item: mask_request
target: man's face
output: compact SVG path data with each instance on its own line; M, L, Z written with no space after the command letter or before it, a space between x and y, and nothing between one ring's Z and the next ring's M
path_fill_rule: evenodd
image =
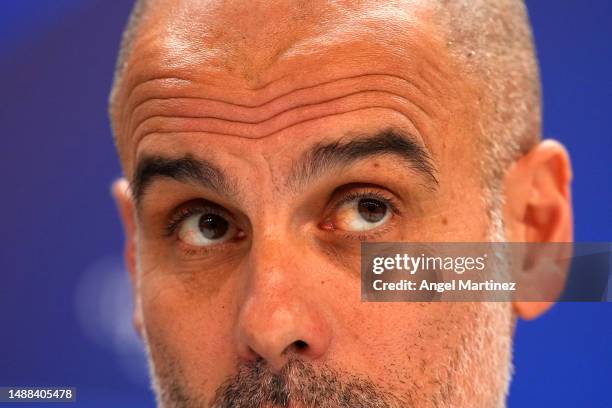
M436 23L432 10L417 3L400 7L254 2L196 5L184 1L154 5L136 42L120 97L122 109L117 113L122 161L132 185L135 226L133 274L137 303L136 318L146 342L161 403L171 406L346 406L491 407L502 403L507 388L513 317L507 304L467 303L361 303L360 298L360 243L364 241L485 241L491 239L492 229L479 167L477 90L450 55L443 30Z

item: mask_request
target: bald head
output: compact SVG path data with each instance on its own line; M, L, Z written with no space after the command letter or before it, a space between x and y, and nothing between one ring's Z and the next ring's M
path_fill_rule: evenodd
M449 45L453 52L462 63L471 77L484 88L479 105L483 112L482 120L484 152L482 166L488 180L494 183L500 179L508 165L535 145L541 138L541 91L538 67L531 30L526 8L522 0L503 0L497 1L475 0L441 1L440 2L441 13L445 13L449 28Z
M522 0L502 0L493 2L485 0L396 1L393 5L408 10L421 7L418 3L424 3L431 12L427 14L445 38L450 54L459 62L457 66L469 76L478 89L477 103L480 114L475 144L479 145L481 166L488 187L495 187L509 164L539 141L541 132L541 92L537 62L526 8ZM231 55L243 60L228 70L248 66L248 54L238 55L241 48L268 48L275 54L283 53L283 40L287 49L302 36L322 30L331 23L338 30L336 17L330 18L329 11L348 14L346 21L350 23L350 12L357 14L360 7L370 8L373 15L384 15L386 6L378 4L355 4L342 8L308 1L284 2L287 12L278 20L267 26L270 16L262 5L249 5L250 13L261 14L260 30L269 36L261 43L250 37L243 24L245 10L230 5L226 13L215 13L221 8L217 2L202 2L196 9L201 13L182 14L176 10L188 10L189 1L137 0L123 35L110 100L110 110L115 138L121 137L117 124L120 119L117 114L121 104L120 91L136 39L147 34L142 29L148 19L150 25L165 17L169 36L180 35L182 29L187 31L191 28L204 33L204 27L215 27L235 33L233 42L225 39L224 60L228 61ZM186 35L180 45L175 44L181 51L204 55L209 45L200 41ZM280 45L273 47L274 37L281 41ZM391 14L387 24L396 25ZM189 59L189 55L177 56L173 58ZM221 51L210 49L212 55ZM220 65L219 59L215 59L214 65ZM178 18L172 22L169 15Z
M472 242L506 240L506 230L518 241L551 235L557 221L568 232L567 207L555 189L568 183L561 151L535 145L540 137L540 95L538 73L525 5L515 0L293 1L277 0L150 0L137 2L124 36L111 99L112 126L126 178L115 190L128 234L128 255L137 297L135 319L146 343L159 400L169 406L269 406L281 404L335 408L345 406L397 407L503 406L511 371L511 344L514 316L508 305L479 303L370 304L359 300L360 243L364 241L397 242ZM282 389L267 391L265 384L278 384ZM287 363L291 357L313 366ZM553 200L563 211L554 212Z

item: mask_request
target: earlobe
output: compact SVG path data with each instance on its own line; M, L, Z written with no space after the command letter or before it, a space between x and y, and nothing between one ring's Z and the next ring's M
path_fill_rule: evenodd
M525 320L529 320L534 319L545 313L547 311L554 305L554 302L514 302L513 307L516 314L520 317Z
M125 260L133 290L134 309L133 318L133 324L138 334L142 337L143 329L142 317L138 287L138 282L136 256L136 225L134 204L128 181L122 178L113 182L112 189L112 194L116 202L125 232L125 245L124 254Z

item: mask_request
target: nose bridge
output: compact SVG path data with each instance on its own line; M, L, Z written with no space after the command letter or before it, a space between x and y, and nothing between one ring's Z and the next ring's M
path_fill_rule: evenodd
M236 329L239 347L239 353L243 359L264 358L272 369L281 369L290 354L296 354L305 359L316 359L324 354L331 339L331 329L320 308L320 303L316 300L318 293L312 286L312 277L306 276L307 268L302 257L306 252L300 243L281 234L262 233L258 238L254 238L244 274L246 280Z

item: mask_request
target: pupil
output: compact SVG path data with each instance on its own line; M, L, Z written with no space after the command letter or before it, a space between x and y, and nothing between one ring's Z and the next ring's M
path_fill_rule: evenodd
M387 208L385 204L378 200L372 199L361 199L358 203L358 212L366 221L374 223L379 221L383 219L387 212Z
M208 239L217 239L223 237L227 231L229 225L227 221L223 218L215 214L204 214L199 221L199 228L202 234Z

